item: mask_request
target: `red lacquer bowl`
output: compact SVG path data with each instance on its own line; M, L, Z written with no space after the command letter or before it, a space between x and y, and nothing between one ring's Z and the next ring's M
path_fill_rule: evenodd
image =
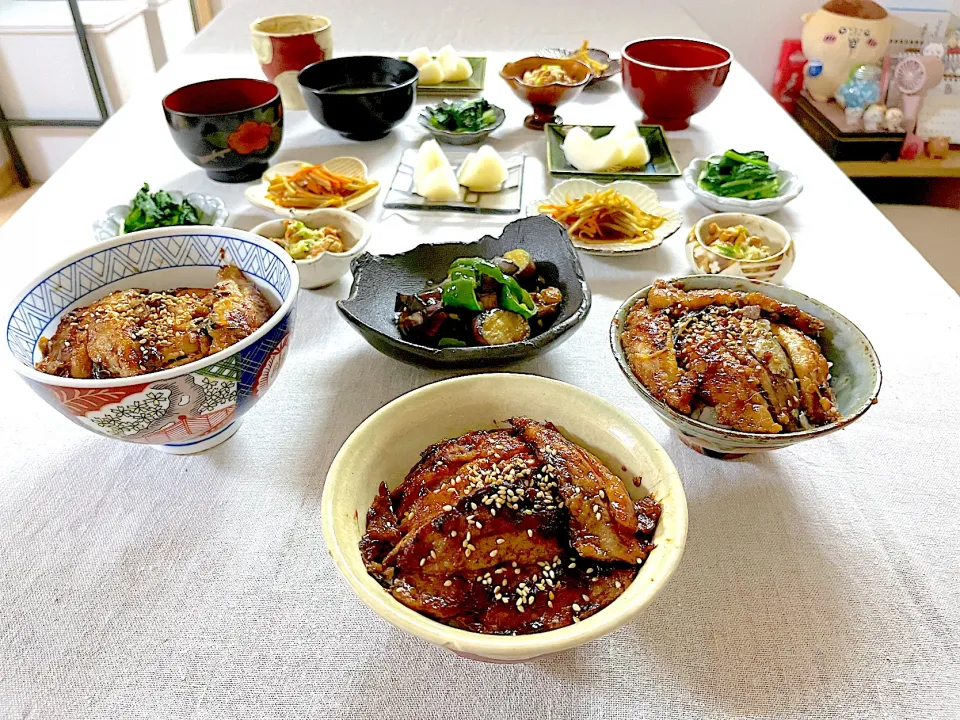
M688 128L690 116L703 110L715 99L727 77L732 61L732 53L724 47L702 40L663 37L642 39L628 43L621 50L623 89L634 104L644 112L646 124L658 124L669 130Z

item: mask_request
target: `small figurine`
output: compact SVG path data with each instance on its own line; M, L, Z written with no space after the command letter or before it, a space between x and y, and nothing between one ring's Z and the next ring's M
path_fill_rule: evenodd
M918 157L924 151L924 140L915 134L909 133L906 137L900 151L899 158L903 160L912 160Z
M847 106L844 111L845 120L848 127L848 131L856 131L860 129L861 125L861 120L864 114L864 109L860 107Z
M904 132L903 124L904 118L904 112L899 108L893 107L887 109L884 118L884 125L887 131L890 132L900 133Z
M941 159L946 158L949 153L950 138L945 136L937 136L927 139L926 152L929 157L936 159Z
M866 110L863 115L864 131L872 133L881 132L885 114L887 108L882 104L876 103L869 106Z

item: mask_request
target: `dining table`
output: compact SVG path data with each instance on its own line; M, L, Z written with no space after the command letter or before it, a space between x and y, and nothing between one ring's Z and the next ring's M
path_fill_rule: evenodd
M683 228L658 248L626 257L580 256L594 301L586 320L563 345L521 362L478 371L538 374L579 386L632 415L665 448L680 474L689 507L689 535L677 573L649 607L617 631L575 649L514 665L469 660L395 629L358 600L332 562L322 537L320 506L326 472L342 443L365 418L405 392L466 372L427 369L379 354L340 315L335 304L350 292L350 274L329 287L299 292L296 326L283 370L232 439L203 453L177 456L96 435L58 415L6 364L0 377L0 718L546 718L957 718L960 707L960 298L742 66L735 62L721 93L686 129L665 134L679 166L729 148L763 150L804 183L801 195L772 216L795 237L796 263L783 283L836 309L859 326L876 348L884 374L878 403L858 421L825 437L734 460L709 458L685 446L622 376L608 342L611 319L623 300L656 279L692 274L683 250L688 228L709 212L678 179L650 184L664 204L680 212ZM322 11L333 19L334 55L399 54L452 42L462 54L487 57L483 96L506 110L506 121L488 140L498 151L526 154L523 207L545 195L557 180L547 172L544 135L521 124L529 109L498 75L503 64L550 46L578 46L584 38L616 54L625 42L650 35L709 37L677 4L641 1L586 9L582 3L367 3L347 6L241 0L228 5L181 54L150 79L0 229L0 290L6 303L48 266L94 243L91 225L108 207L128 201L142 185L218 195L231 213L227 225L246 230L271 216L244 200L245 184L214 183L179 152L165 124L160 99L185 83L220 77L262 77L249 40L249 22L266 13ZM428 139L415 114L437 98L422 95L403 124L376 142L347 141L302 111L287 111L278 161L357 156L381 185L390 185L402 153ZM369 252L389 255L426 243L475 240L520 217L384 210L383 194L358 212L374 226ZM607 125L642 119L615 78L593 86L559 109L565 123Z

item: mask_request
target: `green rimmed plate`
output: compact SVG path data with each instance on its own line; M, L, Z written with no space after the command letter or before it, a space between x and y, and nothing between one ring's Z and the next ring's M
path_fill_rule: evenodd
M578 170L567 161L562 148L562 144L568 131L575 127L581 127L596 139L609 134L614 126L599 126L547 124L545 128L548 170L553 175L586 178L604 181L621 180L656 181L665 181L681 177L681 172L669 147L662 127L658 125L638 125L638 130L648 146L652 160L643 168L622 169L610 172L586 172Z
M418 95L454 96L469 95L482 91L484 87L486 57L476 56L463 56L471 65L473 69L471 77L464 81L456 82L445 82L434 85L417 85L417 91ZM400 55L399 60L407 60L408 56Z

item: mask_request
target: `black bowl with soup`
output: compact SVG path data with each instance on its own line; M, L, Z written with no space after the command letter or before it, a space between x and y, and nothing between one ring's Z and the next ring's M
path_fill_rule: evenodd
M416 88L419 72L413 64L395 58L376 56L348 56L311 64L300 71L298 78L309 112L319 123L336 131L345 137L356 140L373 140L383 137L407 117L416 98Z

